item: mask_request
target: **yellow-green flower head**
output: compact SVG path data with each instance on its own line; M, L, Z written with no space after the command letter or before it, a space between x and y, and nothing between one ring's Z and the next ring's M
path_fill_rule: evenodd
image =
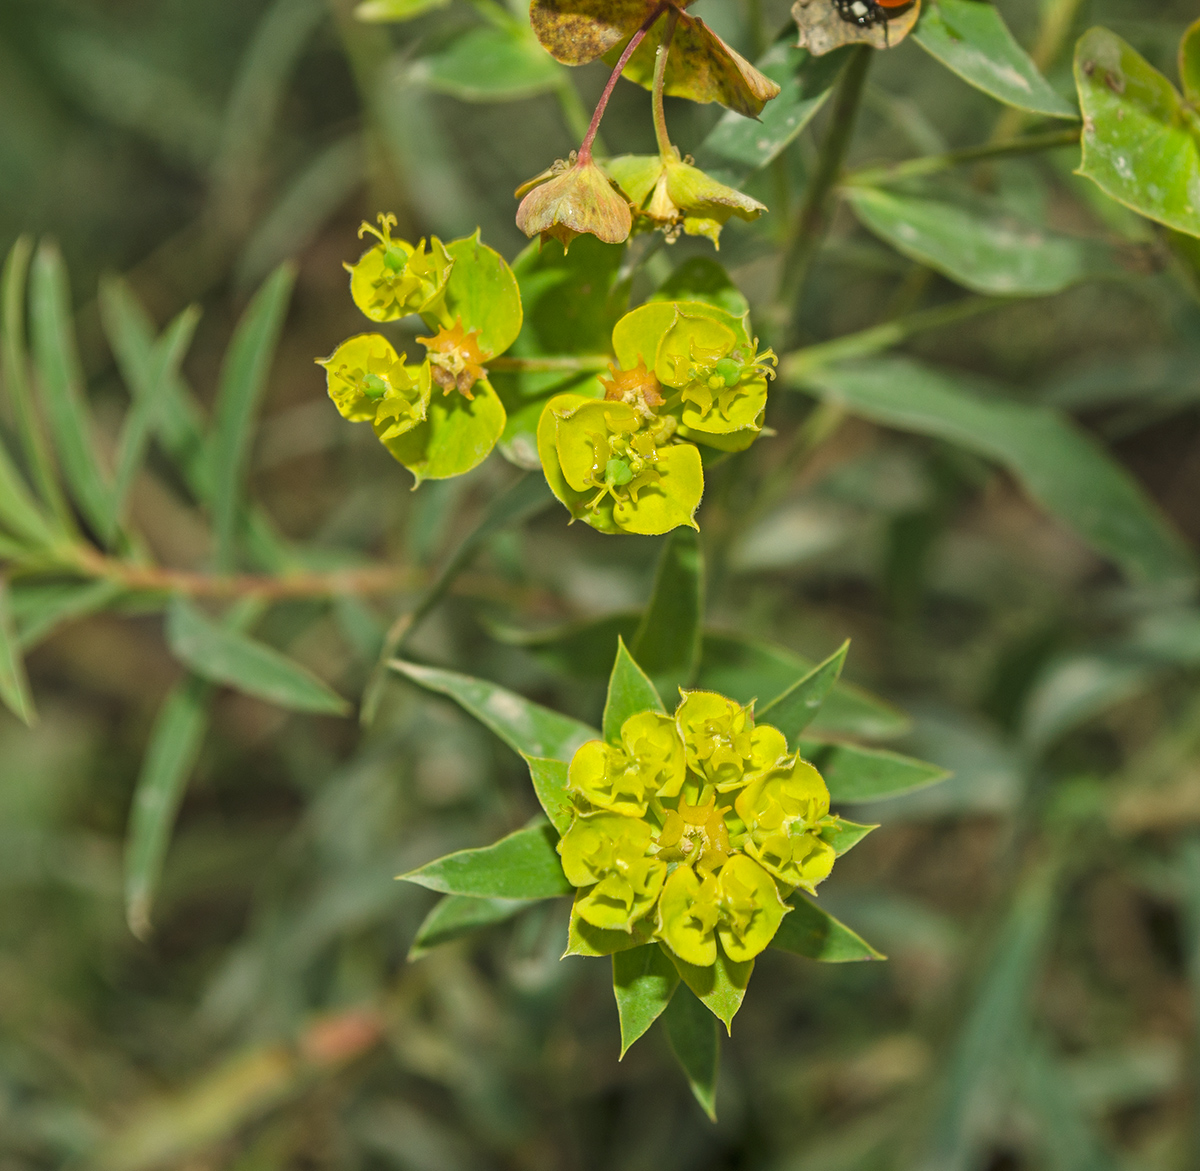
M709 317L693 316L680 312L660 342L655 370L664 384L680 391L683 424L690 429L711 434L723 434L748 428L761 428L767 393L767 380L774 377L772 366L777 360L772 350L757 353L757 338L751 346L745 346L730 326Z
M380 334L363 334L344 341L329 358L316 360L326 369L329 395L341 414L349 421L370 421L381 440L393 438L410 430L426 418L430 395L429 366L409 367L404 364L405 355L398 355L389 341Z
M558 846L565 874L570 884L584 889L575 902L574 912L587 923L605 930L631 931L633 924L651 911L663 886L668 865L651 854L653 830L649 822L610 813L578 816Z
M694 515L703 493L703 475L699 453L693 445L673 441L676 423L672 416L646 418L640 410L627 403L591 399L572 393L553 398L544 409L538 432L539 455L551 487L576 517L605 532L623 531L651 535L661 534L683 524L695 527Z
M684 862L697 868L701 874L707 874L723 866L730 856L730 837L726 819L727 807L719 806L711 794L706 802L693 805L681 798L676 808L664 810L662 827L657 839L659 857L668 862Z
M351 292L354 302L367 317L376 322L392 321L410 314L429 311L442 299L454 262L439 239L432 237L428 251L423 239L415 246L401 239L393 239L390 233L397 222L394 215L380 214L378 229L364 222L359 228L359 237L369 234L377 238L379 242L366 251L355 264L345 266L351 275Z
M676 712L676 723L685 745L687 766L722 793L746 783L746 774L775 763L770 754L778 749L782 735L768 726L755 729L752 707L745 707L712 691L685 691Z
M735 799L735 811L747 829L743 849L782 882L810 891L830 873L836 856L834 848L820 837L821 826L829 813L830 797L825 782L815 767L797 756L751 781Z
M619 745L610 745L598 740L587 742L576 752L569 767L568 788L594 806L632 817L643 817L651 797L669 798L677 796L683 784L686 773L683 745L673 719L660 713L644 712L629 717L622 726Z
M655 934L685 963L706 968L716 962L718 937L727 956L735 962L746 962L761 953L769 944L789 909L782 899L772 876L746 855L734 855L717 872L699 876L690 866L677 866L664 883L658 906Z

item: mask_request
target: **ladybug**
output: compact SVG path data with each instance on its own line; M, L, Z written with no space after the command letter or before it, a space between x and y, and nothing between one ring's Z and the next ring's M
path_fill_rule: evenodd
M866 28L885 23L911 7L913 0L833 0L833 4L842 20Z

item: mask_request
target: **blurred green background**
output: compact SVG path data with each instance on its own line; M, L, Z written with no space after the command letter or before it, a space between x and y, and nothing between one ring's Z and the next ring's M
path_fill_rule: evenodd
M560 959L564 914L543 908L409 964L405 954L433 896L392 877L450 849L489 842L536 810L521 761L450 704L393 681L374 725L289 714L233 692L221 693L168 857L152 935L139 943L125 926L121 866L130 799L155 709L180 672L137 603L60 627L28 659L42 718L33 730L0 716L0 1168L304 1168L871 1171L1182 1169L1200 1165L1194 997L1200 986L1200 616L1187 597L1130 585L992 466L961 448L842 417L812 446L813 399L777 388L766 421L780 434L713 472L702 516L710 624L821 658L852 637L847 675L912 713L912 729L892 745L955 770L946 785L857 812L882 824L822 889L822 901L891 956L886 964L830 966L765 953L723 1060L718 1125L705 1120L654 1033L621 1063L607 963ZM286 539L304 550L366 553L426 578L513 473L497 456L465 479L421 487L330 407L314 360L362 325L344 289L359 219L393 209L406 236L474 230L511 260L525 243L513 224L513 187L569 151L608 73L600 63L571 71L558 91L485 102L429 65L481 12L460 2L399 26L361 24L343 0L1 0L0 5L0 249L24 232L56 237L69 264L81 352L101 433L123 401L95 299L101 274L121 272L160 325L193 301L205 310L185 371L202 404L211 402L222 353L249 294L282 259L295 258L300 274L254 447L253 492ZM1016 400L1068 410L1139 479L1189 541L1200 537L1200 308L1185 276L1163 260L1148 229L1073 177L1071 151L991 165L977 180L1008 205L1120 245L1123 272L919 337L909 354L1005 385ZM496 680L567 712L595 720L604 682L582 660L565 663L495 636L638 608L647 596L660 540L604 538L552 511L493 539L413 641L412 654ZM907 43L875 61L850 163L876 162L985 141L1002 110ZM898 256L840 211L805 291L801 342L857 330L951 288L944 278ZM281 602L265 621L271 639L355 697L404 595ZM720 258L767 323L781 247L814 157L811 131L754 183L772 213L724 233ZM1073 27L1106 24L1172 77L1175 46L1195 7L1183 0L1083 0ZM149 543L169 565L200 568L209 547L166 468L151 468L136 484L132 508ZM700 0L695 9L752 60L789 25L779 0ZM610 152L653 149L646 92L620 83L602 130ZM694 150L720 111L668 102L675 141ZM1048 3L1002 0L1004 17L1027 46ZM684 240L647 264L649 281L710 246ZM1069 43L1046 73L1070 93Z

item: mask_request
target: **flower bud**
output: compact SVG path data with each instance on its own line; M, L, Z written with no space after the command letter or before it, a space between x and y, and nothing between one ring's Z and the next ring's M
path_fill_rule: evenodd
M632 224L632 215L628 203L614 188L607 176L591 158L583 159L573 154L568 162L559 162L548 172L518 190L518 197L527 190L516 214L516 225L528 236L540 235L543 241L551 237L561 241L565 250L577 235L590 234L607 243L621 243L628 238Z

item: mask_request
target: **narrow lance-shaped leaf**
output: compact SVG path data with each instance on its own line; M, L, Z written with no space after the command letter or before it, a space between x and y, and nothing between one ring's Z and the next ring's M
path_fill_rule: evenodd
M193 675L177 685L167 696L157 716L146 750L131 806L125 852L125 894L127 923L135 936L143 939L150 933L150 914L178 810L208 727L213 686Z
M167 640L173 654L200 676L213 682L224 684L270 703L296 710L322 714L345 715L350 705L306 668L265 644L210 620L187 601L176 599L169 608L167 619Z
M672 1052L688 1080L694 1096L710 1120L716 1122L716 1084L719 1064L720 1038L716 1020L693 995L682 992L672 998L662 1015L664 1029Z
M770 946L825 963L841 963L886 959L884 955L874 948L853 931L807 898L797 894L792 899L793 910L785 916Z
M105 580L28 584L11 591L11 606L19 645L25 651L36 645L63 624L104 610L124 592L120 585Z
M857 803L898 796L946 779L951 774L939 766L886 750L865 748L846 744L829 744L808 740L800 740L800 754L817 767L825 778L833 803Z
M426 689L449 696L522 756L569 761L578 747L587 740L600 738L599 732L577 721L546 708L488 681L396 659L391 667Z
M680 527L666 538L656 573L651 599L631 644L631 653L646 674L653 680L658 692L673 704L679 687L691 684L699 659L704 601L703 560L695 530Z
M619 741L621 727L630 716L649 710L661 712L665 711L662 701L652 682L630 655L622 638L618 635L618 649L610 678L603 718L604 740L614 744Z
M727 1032L731 1032L732 1021L742 1004L755 961L733 962L719 944L715 963L707 967L696 966L685 962L664 949L684 982L706 1008L725 1025Z
M814 719L839 678L849 647L848 639L837 651L756 712L756 718L778 728L786 737L790 745L794 744L800 734Z
M532 904L528 899L484 898L461 895L446 895L435 904L420 925L408 953L410 962L420 958L435 948L511 918Z
M110 488L101 469L91 432L91 421L84 395L83 378L77 352L66 272L57 247L43 243L34 260L31 284L31 318L33 346L40 388L65 479L80 510L104 540L112 538Z
M1065 119L1077 118L1076 111L1050 85L1015 39L995 6L971 0L934 0L925 4L912 37L925 50L968 83L1007 105L1033 113Z
M538 800L551 823L560 836L565 835L573 820L574 806L567 788L569 766L567 761L529 756L523 756L530 770L531 780Z
M973 393L945 374L900 358L849 364L807 372L803 379L821 394L859 415L900 429L941 438L999 462L1016 476L1032 497L1100 552L1114 559L1134 580L1175 583L1195 579L1195 560L1186 545L1127 472L1067 420L1048 408Z
M678 972L657 944L651 943L613 954L613 987L619 1015L621 1036L621 1058L667 1008L680 981Z
M518 830L488 847L458 851L397 877L445 894L467 895L478 898L541 899L573 894L573 889L567 881L555 846L558 836L550 825L540 823Z
M228 570L234 566L234 546L244 476L254 416L263 393L294 282L295 267L287 263L276 270L257 293L240 320L226 354L216 400L209 452L213 490L212 509L216 535L218 568Z
M28 726L36 721L36 713L10 611L9 590L6 582L0 577L0 701Z

